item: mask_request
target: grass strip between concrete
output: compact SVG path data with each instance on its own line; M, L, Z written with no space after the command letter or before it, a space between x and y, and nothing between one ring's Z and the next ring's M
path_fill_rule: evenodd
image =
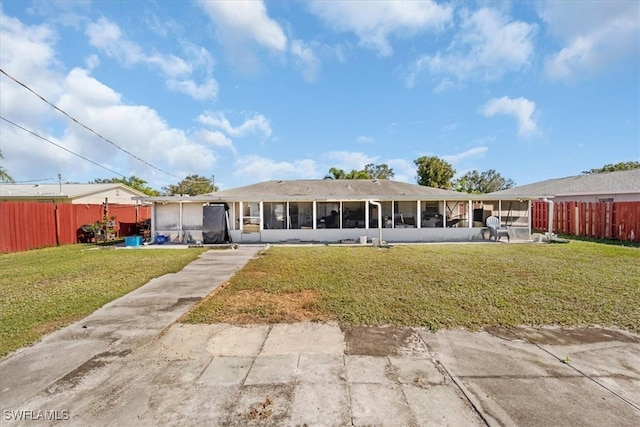
M35 250L18 253L0 255L0 353L0 357L38 340L44 335L88 315L105 304L118 298L149 282L153 278L169 273L176 272L198 257L205 249L176 250L166 249L142 250L116 250L112 247L99 248L94 245L70 245Z
M463 327L475 330L488 326L552 325L569 326L585 326L596 325L640 332L640 249L577 241L562 245L540 244L472 244L398 245L390 248L317 246L304 247L274 246L252 260L226 284L217 290L181 319L185 323L271 323L310 320L333 320L346 324L413 326L437 329Z

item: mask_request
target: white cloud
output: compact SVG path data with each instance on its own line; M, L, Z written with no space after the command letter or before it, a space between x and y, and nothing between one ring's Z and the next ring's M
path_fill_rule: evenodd
M99 57L94 54L90 54L85 60L85 64L88 69L91 70L95 69L100 63Z
M87 70L75 68L62 80L50 81L50 85L58 87L61 93L58 99L51 99L57 106L105 138L127 151L153 165L178 177L193 173L208 174L216 163L216 155L207 144L199 144L181 130L169 127L156 111L143 105L125 105L120 94L93 78ZM112 177L112 173L12 126L0 127L0 139L12 142L4 144L2 148L7 168L15 179L38 179L54 177L60 172L65 180L86 182L87 177ZM175 181L175 179L119 150L114 146L56 113L49 117L48 127L36 126L20 121L22 125L63 147L126 176L137 175L155 187L158 182ZM13 119L17 106L11 105L2 112ZM46 129L56 129L56 135Z
M292 162L282 161L277 161L254 155L240 157L236 162L236 169L234 174L238 176L251 176L252 182L256 182L277 179L308 179L317 178L319 174L315 160L308 159L298 160Z
M374 139L370 137L362 135L360 136L358 136L355 140L355 142L364 144L371 143L375 140Z
M280 25L268 16L264 1L245 1L202 1L198 2L217 26L217 33L223 42L243 43L250 40L273 51L285 51L287 44L287 39Z
M357 170L362 170L367 164L376 163L379 157L366 155L365 153L359 152L337 151L332 151L324 154L323 157L334 163L329 166L327 170L331 167L336 167L344 170L348 172L354 169Z
M409 35L429 29L440 29L452 19L452 5L441 6L432 1L409 2L389 1L381 1L369 2L365 5L358 1L344 1L336 2L318 1L311 2L310 7L311 11L326 23L336 30L352 32L358 37L362 46L374 49L382 56L390 56L393 51L389 38L393 36L402 36Z
M104 18L100 18L97 22L93 22L87 25L86 32L92 45L118 61L124 66L130 67L140 64L144 64L160 69L167 79L167 87L171 90L188 95L198 100L215 99L218 93L218 84L211 76L211 70L213 66L213 59L206 49L189 44L185 45L186 55L190 58L186 60L173 54L145 53L142 47L124 37L118 25ZM199 68L205 76L202 83L196 83L192 76Z
M423 55L410 64L406 73L405 80L407 87L413 87L419 75L426 71L434 75L444 75L443 79L437 86L436 91L442 91L454 85L451 76L460 81L476 78L491 80L499 78L508 72L524 70L530 67L534 51L533 39L537 26L520 21L512 21L500 12L493 9L483 8L471 13L463 9L460 15L461 23L458 31L447 51Z
M204 80L201 84L196 83L195 81L190 79L184 80L177 80L169 79L166 83L168 88L176 92L184 93L197 100L213 99L217 97L218 91L218 84L214 79L210 78Z
M257 114L252 118L245 120L240 126L233 127L223 112L209 112L198 117L198 121L203 124L221 130L226 134L235 137L242 137L252 133L260 133L266 138L270 137L272 133L270 122L266 117L261 114Z
M54 101L62 89L59 81L62 75L58 70L58 62L54 48L57 38L56 33L47 25L29 26L0 12L0 63L5 72L27 85L50 101ZM2 75L0 79L0 110L6 118L32 125L38 125L52 115L51 108L13 81Z
M415 183L416 170L416 166L413 162L402 159L391 159L385 162L394 171L394 176L393 180L396 181L411 183Z
M528 136L536 132L537 126L532 117L535 111L536 106L534 102L522 97L513 99L506 97L496 98L491 100L481 108L480 112L487 117L491 117L498 114L514 116L518 122L518 134L521 136Z
M168 127L167 123L151 108L141 105L124 105L119 94L90 76L86 70L72 69L65 81L65 92L58 102L59 107L106 138L110 139L126 150L152 164L165 164L186 170L199 171L211 167L215 162L215 154L202 145L193 141L181 130ZM87 131L77 126L69 126L65 138L73 150L94 159L121 157L123 163L145 174L149 174L149 167L116 149L111 145L90 135ZM192 157L187 153L198 153Z
M291 53L295 56L298 67L302 69L303 77L305 81L312 82L317 79L320 69L321 63L318 57L314 51L314 46L306 43L301 40L292 40L291 45Z
M565 46L557 52L548 56L545 62L545 72L552 79L571 81L582 75L591 75L626 59L638 63L640 32L640 3L633 1L606 2L546 2L539 7L539 14L546 23L550 32L564 42Z
M199 139L203 141L216 147L229 149L234 152L236 152L234 145L232 140L227 137L220 131L216 131L200 130L196 134Z
M454 164L462 160L476 157L484 155L488 151L488 147L483 146L479 147L475 147L461 153L450 155L445 155L441 158L446 161Z

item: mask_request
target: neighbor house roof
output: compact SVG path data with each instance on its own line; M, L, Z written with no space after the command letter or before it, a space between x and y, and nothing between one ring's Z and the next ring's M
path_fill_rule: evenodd
M577 195L606 194L617 194L640 193L640 169L634 169L632 170L600 173L552 179L499 191L491 193L491 195L500 196L528 194L539 194L545 196L556 196L554 197Z
M116 189L122 189L133 195L142 196L146 194L120 183L84 184L3 184L0 184L0 198L5 199L49 199L68 200L91 196L97 194Z

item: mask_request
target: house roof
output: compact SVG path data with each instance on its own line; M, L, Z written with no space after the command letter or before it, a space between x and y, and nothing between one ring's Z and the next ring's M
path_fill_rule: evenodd
M387 180L351 180L318 179L310 180L268 181L237 188L216 192L209 194L217 198L226 198L231 197L246 200L257 200L261 199L284 200L290 199L303 200L338 199L354 199L361 200L389 196L414 199L418 197L434 198L455 197L459 198L461 194L457 192Z
M123 189L134 195L144 196L145 194L128 186L118 183L82 184L3 184L0 185L0 197L5 198L27 198L31 199L35 198L58 199L75 199L88 196L118 188Z
M351 180L317 179L315 180L273 180L196 196L170 196L134 197L133 200L142 200L152 202L233 202L237 201L248 202L271 201L323 201L352 200L356 201L371 200L412 200L435 201L449 200L453 201L472 200L497 200L497 196L490 196L483 194L470 194L395 181L385 180ZM502 200L539 199L539 195L525 196L520 195L516 196L506 195L498 198Z
M619 194L640 193L640 169L634 169L632 170L620 171L583 175L552 179L499 191L491 193L491 195L500 196L528 194L539 194L545 196L556 196L554 197L577 195L610 194Z

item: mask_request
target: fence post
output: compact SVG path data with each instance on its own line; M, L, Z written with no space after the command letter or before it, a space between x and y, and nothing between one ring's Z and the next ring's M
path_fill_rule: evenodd
M54 213L55 233L55 240L56 246L60 246L60 224L59 217L58 206L57 202L53 201Z

